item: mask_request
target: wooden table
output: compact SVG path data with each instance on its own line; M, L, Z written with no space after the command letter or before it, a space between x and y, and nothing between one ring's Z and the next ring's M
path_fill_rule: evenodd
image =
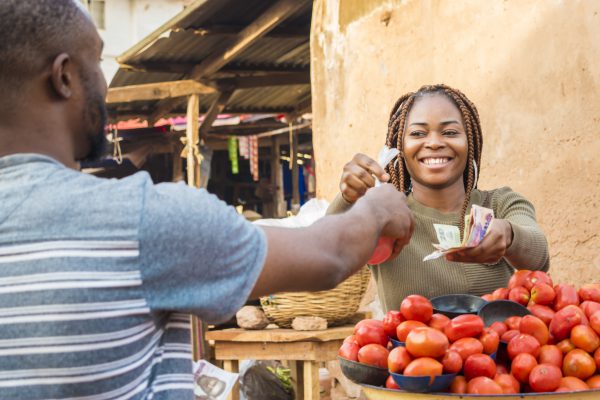
M214 342L214 358L224 362L224 370L238 373L240 360L275 360L288 361L293 380L297 383L297 399L315 400L320 398L319 387L319 369L320 363L336 359L338 350L345 338L353 333L353 326L331 328L320 331L298 331L291 329L246 330L238 328L208 331L205 338ZM237 383L228 399L239 400L239 388Z

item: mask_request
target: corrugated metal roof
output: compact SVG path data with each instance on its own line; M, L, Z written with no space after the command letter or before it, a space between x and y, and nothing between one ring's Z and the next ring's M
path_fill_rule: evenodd
M198 0L118 58L122 66L112 80L110 87L116 87L187 79L192 68L216 52L221 51L231 42L235 35L277 2L276 0ZM308 2L264 36L258 39L218 71L206 78L213 81L222 78L241 76L255 76L289 71L307 73L310 65L309 37L312 8L312 2ZM300 84L256 87L236 90L223 111L227 113L270 112L293 112L301 104L310 103L310 84ZM109 109L112 119L121 119L137 115L149 115L156 107L158 100L110 104ZM201 96L202 107L205 112L217 95L212 94ZM185 112L186 99L182 98L174 109L175 113Z

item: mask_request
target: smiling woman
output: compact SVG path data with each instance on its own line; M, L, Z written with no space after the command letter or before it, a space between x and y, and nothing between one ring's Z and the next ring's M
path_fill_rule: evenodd
M458 293L480 295L505 286L515 269L537 269L546 271L550 265L546 238L537 224L533 204L507 187L485 191L477 189L477 185L483 140L478 111L475 106L462 92L444 85L431 85L401 96L392 108L385 145L399 150L399 155L382 169L374 160L363 154L357 154L345 165L340 184L341 192L331 205L327 213L337 213L345 211L375 183L375 178L385 182L390 181L398 190L407 194L409 206L416 220L415 230L411 241L396 257L381 264L371 266L384 310L398 309L402 299L411 293L429 297ZM432 243L438 242L433 224L456 225L463 231L465 215L474 203L494 210L495 219L485 239L475 248L424 263L422 258L433 250Z

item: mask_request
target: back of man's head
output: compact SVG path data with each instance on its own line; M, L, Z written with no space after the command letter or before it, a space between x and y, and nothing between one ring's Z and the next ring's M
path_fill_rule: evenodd
M0 92L4 94L0 98L0 111L4 108L11 106L22 92L22 88L24 83L43 72L45 68L49 67L56 56L62 52L70 52L76 48L77 38L77 27L81 25L83 13L79 5L73 0L0 0Z

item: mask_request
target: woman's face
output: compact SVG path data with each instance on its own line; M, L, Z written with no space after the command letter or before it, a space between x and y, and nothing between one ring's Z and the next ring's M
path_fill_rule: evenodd
M463 188L463 173L465 169L468 157L468 142L461 114L456 105L443 94L432 94L417 99L413 105L407 116L405 135L403 139L405 163L413 182L434 189L440 189L460 184Z

